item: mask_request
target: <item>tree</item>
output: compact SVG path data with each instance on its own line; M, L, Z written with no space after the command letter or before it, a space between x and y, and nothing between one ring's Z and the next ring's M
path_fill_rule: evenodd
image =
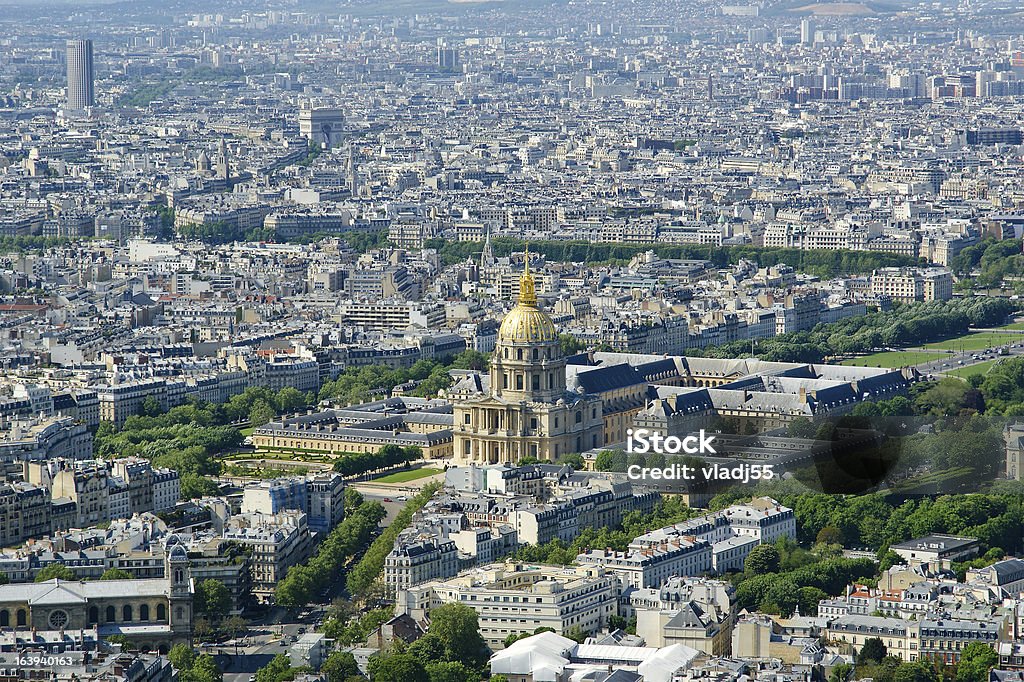
M294 413L306 407L306 398L298 389L289 386L281 389L276 396L276 408L279 413L283 414Z
M368 663L368 671L373 682L430 682L430 678L423 664L410 654L406 653L395 653L393 654L379 654L372 657ZM264 682L262 679L256 682Z
M887 649L881 638L873 637L865 640L863 645L857 655L857 664L873 663L878 664L884 659L887 654Z
M39 571L36 575L34 581L38 583L56 579L69 581L73 581L78 579L73 570L61 563L54 563L48 565Z
M247 631L248 623L243 617L235 615L227 618L221 623L221 627L232 634L232 637L237 637L239 632Z
M164 410L158 399L152 395L147 395L142 402L139 411L140 415L150 417L156 417L162 414Z
M879 559L879 571L885 571L897 565L902 565L906 563L905 559L894 551L892 550L886 550Z
M344 505L345 513L349 514L356 510L363 503L364 499L361 493L354 488L346 487L344 491Z
M893 675L893 682L937 682L937 675L934 668L920 661L913 662L902 662L896 669Z
M463 604L455 603L447 603L431 611L428 633L438 638L445 648L445 659L449 661L460 661L479 668L487 661L488 651L485 642L480 634L478 614L475 610Z
M815 615L817 612L818 604L823 600L829 597L827 593L817 587L799 587L798 594L798 602L800 609L802 615Z
M744 566L747 573L756 575L761 574L773 573L778 572L781 558L779 552L775 545L763 544L755 547L747 556Z
M354 657L350 652L341 651L337 651L330 654L323 663L319 671L327 677L327 682L345 682L349 677L358 676L360 673L357 663Z
M222 582L212 579L207 579L199 583L196 587L195 599L196 603L196 611L216 619L224 617L230 610L232 603L230 591Z
M481 676L479 672L468 667L464 664L460 662L432 662L425 665L430 682L479 682Z
M213 657L209 654L202 654L196 658L191 669L178 677L186 682L223 682L223 674Z
M479 371L486 371L489 365L489 355L473 350L466 350L459 354L452 362L451 367L457 369L463 369Z
M127 580L134 579L134 576L130 573L122 569L115 568L111 568L104 571L98 579L102 581L115 580Z
M604 450L597 455L594 466L597 471L606 471L625 472L627 465L627 457L626 453L620 450Z
M832 525L828 525L821 529L816 536L816 544L835 545L842 545L844 540L842 531L838 528Z
M980 642L972 642L965 647L961 654L961 658L956 670L955 682L986 682L989 678L989 671L999 663L999 655L989 646Z
M847 663L839 663L832 668L828 678L828 682L845 682L850 676L853 671L853 667Z
M283 682L287 677L291 669L290 659L284 654L276 654L267 665L259 669L256 674L256 682Z
M274 408L266 401L262 399L258 399L252 405L249 412L249 419L252 427L259 427L264 425L271 421L276 415Z
M576 625L568 628L563 631L563 636L582 644L586 639L588 635L580 626Z
M576 471L580 471L585 469L585 462L583 456L577 453L567 453L560 456L558 460L558 463L570 466Z
M803 417L798 417L789 423L787 427L787 435L794 438L813 438L817 428L811 420Z
M564 355L572 355L586 349L586 343L569 334L561 333L563 334L559 334L559 342L561 353Z
M168 659L174 668L179 671L186 671L191 669L196 659L196 654L193 648L184 643L180 643L173 646L168 653Z

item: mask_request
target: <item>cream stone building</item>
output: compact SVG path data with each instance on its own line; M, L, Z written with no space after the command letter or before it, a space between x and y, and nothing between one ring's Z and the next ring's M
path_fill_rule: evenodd
M191 644L194 587L189 568L189 559L185 547L176 540L167 546L165 556L165 577L154 579L79 581L51 580L39 583L0 585L0 629L29 630L33 632L63 632L96 628L100 637L122 636L141 649L166 653L175 643Z
M460 461L492 464L517 461L525 457L534 457L542 461L553 461L563 454L581 452L604 444L604 425L600 397L584 392L571 393L566 389L566 361L561 350L558 333L550 317L538 307L534 278L529 269L529 254L520 280L518 304L505 316L500 327L490 370L489 390L462 396L454 401L454 457Z

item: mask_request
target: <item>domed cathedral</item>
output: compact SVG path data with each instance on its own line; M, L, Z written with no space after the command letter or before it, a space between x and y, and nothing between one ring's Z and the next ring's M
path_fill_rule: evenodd
M529 251L520 280L518 304L502 320L490 368L488 391L456 400L454 404L454 448L456 460L483 464L514 463L525 457L534 457L542 461L553 461L563 454L580 452L603 445L603 418L600 398L594 395L573 393L566 391L566 361L561 351L558 332L550 317L538 307L534 278L529 269Z

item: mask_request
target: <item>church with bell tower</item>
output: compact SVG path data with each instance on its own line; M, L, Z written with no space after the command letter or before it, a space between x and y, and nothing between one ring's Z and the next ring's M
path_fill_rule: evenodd
M514 463L525 457L533 457L543 461L555 461L563 454L580 452L603 445L603 418L600 398L594 395L569 392L566 388L566 361L561 350L558 333L551 319L538 305L534 278L529 269L529 254L527 250L520 282L518 303L505 317L500 326L495 350L490 364L489 383L485 391L459 398L453 404L454 455L457 460L481 464Z

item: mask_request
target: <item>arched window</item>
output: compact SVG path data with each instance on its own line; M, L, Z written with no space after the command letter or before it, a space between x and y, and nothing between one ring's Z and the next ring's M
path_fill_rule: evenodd
M16 622L17 626L22 626L22 627L27 625L27 611L24 609L18 609L16 613Z
M108 606L106 609L105 618L105 622L110 623L115 622L116 618L116 612L114 606Z
M575 414L575 422L578 424L582 422L582 411L577 411Z
M517 359L522 361L523 357L523 350L524 349L520 348L516 350Z
M145 604L140 606L139 613L139 621L149 621L150 612L149 611L149 606Z
M532 376L532 390L540 390L540 376L536 374Z
M10 625L10 612L6 609L2 609L4 610L0 610L0 627L6 627Z
M158 621L162 621L166 620L167 615L166 608L165 604L159 603L156 608L156 616Z
M99 610L97 606L93 606L89 608L88 615L88 620L89 624L97 624L99 621Z
M539 349L533 347L532 352L532 356L533 360L538 360L539 358Z
M131 622L133 619L133 610L131 605L124 605L122 609L122 620L125 622Z

